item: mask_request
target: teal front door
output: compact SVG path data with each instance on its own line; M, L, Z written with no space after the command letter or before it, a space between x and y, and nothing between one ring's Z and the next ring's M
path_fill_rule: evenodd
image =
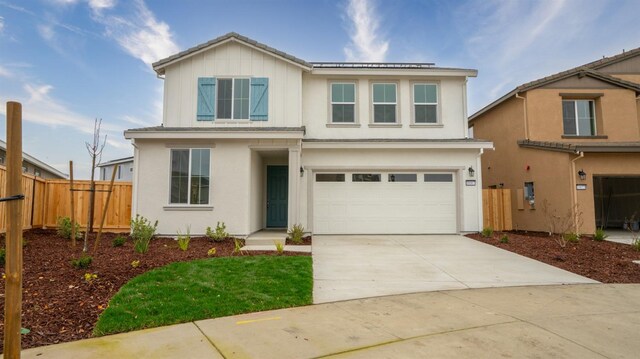
M267 166L267 219L266 224L268 228L287 228L288 204L288 166Z

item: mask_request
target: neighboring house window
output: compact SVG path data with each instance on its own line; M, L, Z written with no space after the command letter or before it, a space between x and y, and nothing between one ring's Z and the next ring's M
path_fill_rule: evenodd
M35 176L40 177L41 177L41 171L37 169L34 171Z
M331 83L331 103L332 117L331 121L334 123L355 123L355 83Z
M375 83L373 86L373 110L374 114L373 121L375 123L396 123L396 114L397 100L396 89L397 85L393 83Z
M0 164L4 164L5 160L6 159L2 156L0 156Z
M217 108L217 119L240 119L249 120L249 99L250 79L235 78L237 79L218 79Z
M22 170L25 174L28 170L28 167L24 165L22 166Z
M414 122L420 124L434 124L438 122L437 109L438 105L437 84L414 84L413 88L414 92L413 96L414 104Z
M563 110L563 119L564 135L588 136L592 136L596 135L595 122L595 106L593 100L562 100Z
M209 204L210 164L210 149L171 149L171 171L170 204Z

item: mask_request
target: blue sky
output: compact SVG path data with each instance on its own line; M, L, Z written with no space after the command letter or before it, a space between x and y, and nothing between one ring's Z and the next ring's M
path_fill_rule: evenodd
M84 143L90 139L94 118L103 118L103 132L109 136L102 159L107 160L132 155L132 148L122 135L123 129L156 125L161 123L162 83L150 68L152 62L231 31L237 32L308 61L359 61L434 62L440 66L479 69L479 77L469 81L469 114L522 83L584 63L640 46L640 2L636 0L468 1L429 0L385 1L379 0L227 1L59 0L0 0L0 138L5 138L5 101L12 100L22 101L24 108L23 150L67 173L69 160L74 160L77 175L88 179L90 166Z

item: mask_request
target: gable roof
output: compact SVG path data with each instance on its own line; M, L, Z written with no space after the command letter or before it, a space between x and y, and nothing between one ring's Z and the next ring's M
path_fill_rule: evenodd
M640 55L640 47L611 57L605 58L582 65L548 76L532 81L523 84L518 86L513 90L479 110L469 117L470 121L476 118L496 106L513 96L519 93L534 89L557 81L577 75L580 76L589 76L608 83L624 88L630 89L640 93L640 84L620 79L604 73L597 71L597 69Z
M103 167L130 162L132 162L134 161L134 157L132 156L129 157L121 158L103 162L97 165L97 167Z
M221 45L230 41L238 42L256 48L261 51L265 52L301 67L306 70L310 70L313 66L309 63L292 55L291 55L234 32L230 32L226 34L201 44L195 46L171 56L160 60L152 64L152 67L157 74L160 75L164 74L165 67L179 60L181 60L201 52Z

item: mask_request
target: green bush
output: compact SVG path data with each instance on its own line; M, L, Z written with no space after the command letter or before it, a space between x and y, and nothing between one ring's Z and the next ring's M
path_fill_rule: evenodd
M233 253L236 254L241 254L241 249L243 245L243 241L237 238L234 238L234 248Z
M580 235L574 232L567 232L569 233L565 233L562 235L564 240L568 242L575 243L576 243L579 241L580 237Z
M505 244L509 243L509 238L505 233L500 239L500 243L504 243Z
M72 226L71 225L71 219L68 217L58 217L57 222L57 234L61 237L65 239L71 239ZM76 221L75 225L75 229L76 239L82 238L80 231L80 226Z
M597 241L601 241L605 240L608 236L605 232L603 228L597 228L594 234L593 239Z
M229 233L227 232L226 231L226 226L224 222L217 222L217 225L214 232L210 227L206 227L206 236L211 239L215 242L220 242L224 240L225 238L229 237Z
M127 238L126 237L121 235L117 235L113 240L112 242L112 246L115 247L119 247L123 246L126 242Z
M0 266L4 266L5 265L6 253L6 249L4 248L0 248Z
M137 214L135 218L131 222L131 236L133 240L134 246L134 250L139 253L143 254L147 252L150 242L154 235L157 228L158 223L157 219L153 225L144 217Z
M294 244L302 244L303 242L302 237L303 239L304 231L304 227L298 224L296 224L290 229L289 229L288 233L287 233L289 237Z
M284 244L280 241L274 241L274 242L276 249L277 253L280 255L282 255L284 251Z
M187 251L191 237L190 236L190 229L188 226L186 233L186 234L182 235L179 231L178 234L177 240L179 248L183 251Z
M482 237L488 238L493 236L494 231L492 227L485 227L482 231L481 233Z
M640 251L640 239L638 238L633 238L632 241L631 245L633 249L637 250L635 251Z
M83 253L79 258L71 260L71 264L74 268L79 269L84 269L89 268L92 262L92 257Z

